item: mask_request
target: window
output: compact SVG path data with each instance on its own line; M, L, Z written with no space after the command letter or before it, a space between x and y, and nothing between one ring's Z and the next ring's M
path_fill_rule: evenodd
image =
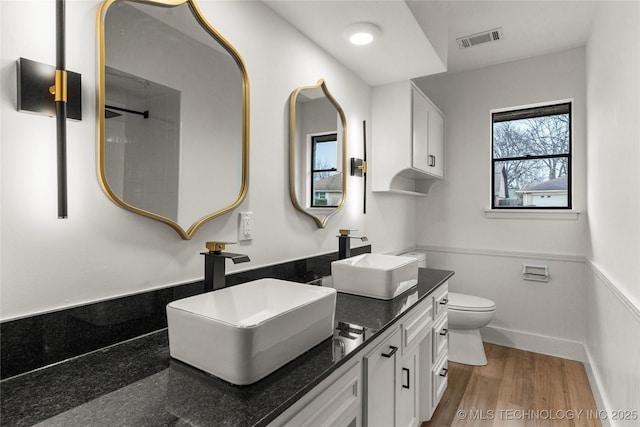
M571 103L558 104L492 113L492 151L493 155L492 174L492 209L516 209L520 208L535 209L572 209L571 186Z
M337 207L342 197L342 175L337 169L338 150L337 133L328 133L330 134L315 135L311 137L311 207Z

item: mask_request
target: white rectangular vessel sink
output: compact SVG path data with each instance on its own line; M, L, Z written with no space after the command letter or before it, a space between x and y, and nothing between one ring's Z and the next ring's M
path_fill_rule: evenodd
M380 299L389 300L394 298L417 284L418 270L418 261L414 258L381 254L363 254L354 257L332 262L331 267L333 285L337 291Z
M245 385L256 382L332 335L334 327L336 289L266 278L174 301L167 305L167 311L170 353L172 357L234 384Z

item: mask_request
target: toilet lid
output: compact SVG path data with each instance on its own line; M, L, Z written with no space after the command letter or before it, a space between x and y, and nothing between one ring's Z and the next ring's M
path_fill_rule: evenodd
M448 303L449 309L464 311L490 311L495 310L495 303L488 299L476 296L449 292L448 297L449 302Z

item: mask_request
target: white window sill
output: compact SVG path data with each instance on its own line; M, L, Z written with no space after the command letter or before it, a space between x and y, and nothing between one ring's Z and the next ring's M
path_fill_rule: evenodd
M573 210L559 210L527 209L488 209L484 211L487 219L510 219L533 220L578 220L578 215L582 212Z

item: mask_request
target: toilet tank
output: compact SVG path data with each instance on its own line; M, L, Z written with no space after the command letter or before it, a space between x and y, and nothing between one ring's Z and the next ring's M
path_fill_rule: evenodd
M417 251L410 251L412 252L408 252L401 254L400 255L400 256L413 258L417 260L419 269L420 268L425 268L427 267L426 262L426 253Z

